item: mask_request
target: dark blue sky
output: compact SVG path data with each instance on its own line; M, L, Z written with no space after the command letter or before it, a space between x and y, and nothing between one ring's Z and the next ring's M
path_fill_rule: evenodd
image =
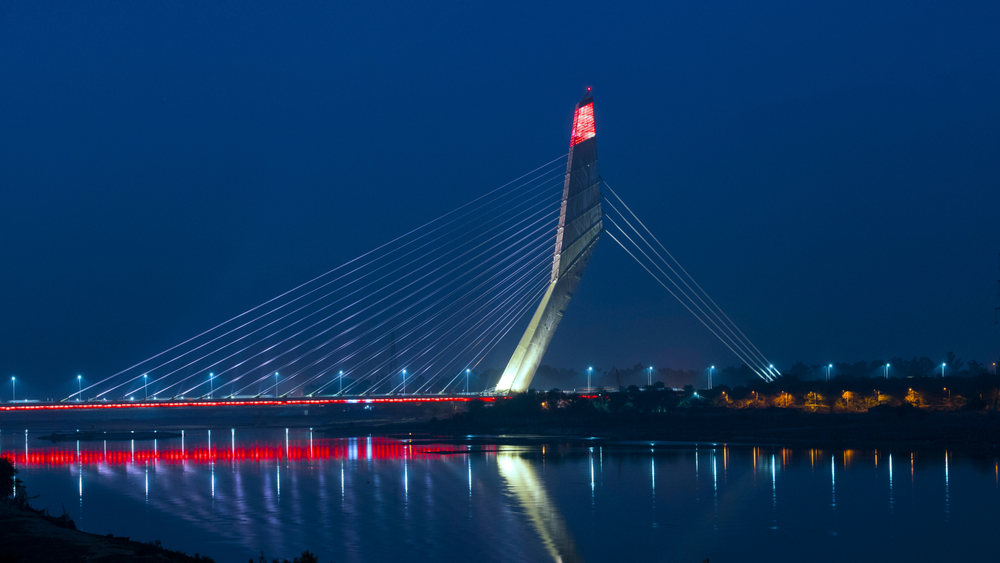
M167 3L3 3L0 14L0 374L19 375L30 395L71 388L75 373L91 378L116 371L320 273L565 152L574 105L585 86L594 86L601 174L638 210L661 239L770 359L781 365L927 355L936 360L952 349L964 358L986 359L1000 352L1000 337L994 325L1000 245L1000 5L995 2L652 2L625 7L616 2L532 3ZM735 358L609 240L603 240L544 362L567 367L641 363L690 368L735 362Z

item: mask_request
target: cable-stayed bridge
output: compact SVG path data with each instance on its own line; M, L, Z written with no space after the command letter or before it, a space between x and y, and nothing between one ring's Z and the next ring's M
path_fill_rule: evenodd
M780 375L751 341L681 265L625 201L599 176L594 103L589 91L576 106L569 151L376 248L121 371L85 384L81 378L77 391L56 404L10 404L0 410L133 408L232 405L290 405L477 400L527 390L601 236L605 234L680 302L716 337L761 378L769 380ZM470 392L471 375L501 358L509 358L497 384L482 394ZM522 335L513 350L503 349L518 334Z

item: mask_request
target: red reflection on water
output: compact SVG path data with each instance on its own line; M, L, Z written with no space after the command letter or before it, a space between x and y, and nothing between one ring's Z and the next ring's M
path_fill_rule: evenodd
M265 445L241 446L233 448L223 446L161 449L148 447L149 441L143 441L143 448L133 451L130 446L105 452L101 450L82 451L51 449L25 453L6 452L1 455L13 460L16 465L37 466L45 465L54 466L77 464L90 465L99 464L118 465L160 463L208 463L252 461L366 459L406 459L430 456L432 452L467 452L467 446L438 444L432 446L414 445L387 438L374 437L353 439L315 439L312 445L293 445L288 447ZM115 442L115 448L120 447L121 442Z

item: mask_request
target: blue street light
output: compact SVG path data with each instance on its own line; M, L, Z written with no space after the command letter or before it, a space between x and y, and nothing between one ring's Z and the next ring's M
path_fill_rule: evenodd
M340 393L338 394L342 395L343 391L343 370L339 370L340 388Z
M275 375L275 397L277 400L278 396L278 381L279 373L275 371L274 377Z
M710 367L708 383L708 387L709 389L713 389L714 388L713 383L713 376L715 367L712 365Z
M592 371L593 367L588 367L588 379L587 388L590 389L592 388L591 383Z
M83 376L79 375L77 376L78 380L78 401L82 401L82 377Z
M143 376L144 380L144 389L145 399L143 400L148 400L148 374L144 374Z
M209 377L210 375L210 400L213 399L214 393L214 373L210 372Z
M652 386L651 375L653 367L651 366L647 369L648 375L647 382L647 386L651 387Z
M943 379L945 370L946 363L942 363L941 368L941 376Z
M11 379L12 383L12 399L11 403L16 402L16 379L13 375Z
M888 379L888 369L890 366L890 364L888 362L884 367L884 374L886 379Z
M465 393L468 394L469 390L469 383L470 369L466 368L466 380Z
M833 365L831 364L830 363L827 367L827 375L826 380L829 381L830 381L831 377L831 372Z
M402 393L405 397L406 374L407 373L405 369L402 370L402 371L403 386L402 387Z

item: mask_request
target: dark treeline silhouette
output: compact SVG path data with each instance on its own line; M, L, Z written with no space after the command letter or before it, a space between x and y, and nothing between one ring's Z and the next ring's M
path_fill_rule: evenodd
M888 377L916 377L939 376L943 362L945 376L973 377L985 374L993 371L993 363L983 363L973 360L966 362L956 356L953 352L949 352L942 362L936 362L927 357L915 357L909 360L894 357L887 360L861 361L853 363L835 362L831 371L831 376L842 375L859 378L864 377L884 376L885 365L889 364ZM826 379L827 365L808 365L798 362L783 373L805 379Z
M808 365L800 361L789 367L780 367L783 376L778 381L792 376L800 380L826 381L828 371L831 379L839 377L858 378L885 378L887 363L889 378L907 378L940 377L943 362L945 377L971 378L995 372L993 362L965 361L950 352L939 362L926 357L915 357L908 360L897 357L869 361L845 362L834 362L829 369L830 364L816 364ZM592 386L615 388L633 385L640 387L647 385L649 378L649 365L636 364L630 367L606 367L594 366L591 375ZM584 389L587 384L587 369L558 368L547 365L540 365L531 386L537 389ZM666 367L654 367L652 371L652 382L661 381L667 387L679 389L689 384L697 389L708 388L709 368L699 370L689 370ZM724 384L732 386L759 378L751 368L744 364L739 366L717 366L713 374L713 386ZM477 390L484 389L500 375L499 370L487 370L477 380Z

